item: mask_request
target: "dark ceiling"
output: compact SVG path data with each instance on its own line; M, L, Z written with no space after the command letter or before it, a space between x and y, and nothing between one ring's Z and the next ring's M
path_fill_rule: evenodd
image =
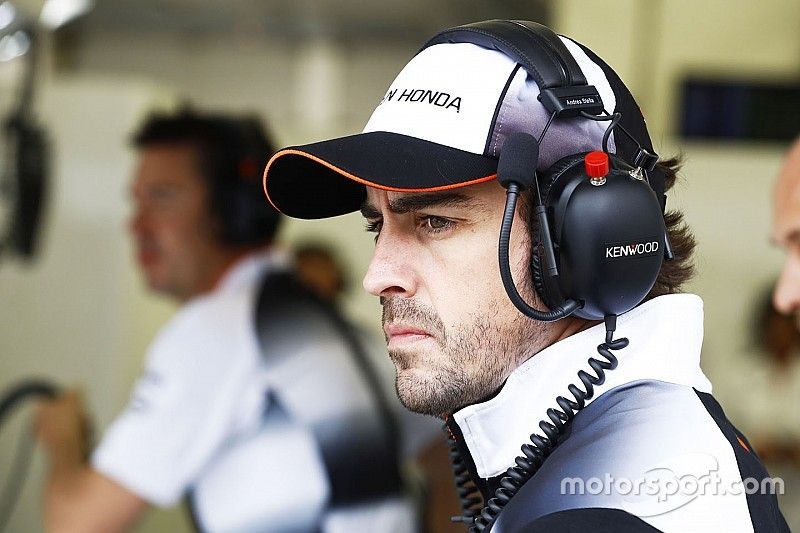
M317 36L343 41L358 40L417 40L442 28L467 22L492 18L519 18L547 22L549 1L545 0L407 0L372 2L367 0L338 0L334 1L288 0L98 0L90 13L71 25L76 32L152 35L167 34L203 38L226 38L243 32L275 39L306 39Z

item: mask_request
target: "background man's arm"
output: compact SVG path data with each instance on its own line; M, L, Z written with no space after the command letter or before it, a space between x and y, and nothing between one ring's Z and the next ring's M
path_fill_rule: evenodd
M46 484L44 500L44 519L46 531L53 533L79 532L84 533L126 531L147 508L149 504L138 496L87 465L86 460L88 449L88 427L80 395L74 391L41 405L38 416L38 435L49 457L50 469Z

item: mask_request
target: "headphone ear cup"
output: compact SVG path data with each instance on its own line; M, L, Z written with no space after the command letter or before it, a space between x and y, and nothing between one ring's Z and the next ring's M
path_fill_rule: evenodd
M638 305L650 291L661 267L663 252L664 221L659 202L649 184L630 175L631 166L611 153L609 157L611 167L602 186L595 186L589 182L584 166L580 161L586 154L579 154L570 161L565 161L556 176L551 176L549 193L545 199L550 219L559 272L556 288L550 277L543 280L546 290L559 289L563 297L581 302L583 306L575 312L575 316L589 320L598 320L609 314L619 315Z
M540 185L540 189L544 202L549 205L549 195L551 190L555 184L564 174L567 171L579 163L583 163L585 157L585 153L578 153L569 155L557 161L542 173L541 172L539 181Z
M229 184L230 189L227 193L227 202L224 219L226 238L229 244L246 244L253 238L251 237L254 215L250 204L247 200L247 194L251 192L246 190L244 184L240 182L240 178L237 175L234 182Z
M531 254L531 276L537 293L548 308L552 309L564 304L561 289L553 284L548 284L544 277L542 270L542 260L540 252L540 239L537 234L533 239ZM556 162L538 175L540 193L549 213L552 213L549 196L551 190L565 172L572 168L577 164L583 161L585 153L569 155ZM551 236L556 247L556 261L560 262L557 250L556 236Z
M277 225L280 216L268 202L264 202L261 197L261 186L257 182L238 176L230 185L230 189L226 192L223 218L223 226L224 240L230 245L259 245L265 242L269 233L275 231L270 229Z

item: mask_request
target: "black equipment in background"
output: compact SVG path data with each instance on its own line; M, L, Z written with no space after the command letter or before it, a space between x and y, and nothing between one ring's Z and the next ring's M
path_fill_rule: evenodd
M59 391L59 387L46 380L36 379L30 379L19 382L11 388L0 397L0 428L5 419L15 407L16 407L24 400L35 397L55 398Z
M680 133L683 138L693 140L707 140L725 142L788 142L794 140L800 131L800 80L769 80L719 77L711 78L704 77L688 77L683 81L680 123Z
M583 388L571 384L568 388L571 398L558 396L546 419L537 424L541 434L533 433L512 466L506 471L494 496L486 501L470 480L461 454L451 435L451 456L464 514L451 520L468 524L471 533L487 531L508 502L537 471L560 442L569 423L594 395L594 387L605 382L605 372L616 368L618 361L612 351L627 347L627 338L613 339L617 317L641 303L654 286L664 259L673 258L664 222L664 180L639 110L621 80L614 80L617 107L611 115L605 111L599 91L590 85L571 53L555 33L543 25L527 21L490 20L448 29L431 38L423 48L442 43L470 43L499 51L517 61L536 82L540 90L539 100L551 116L538 139L524 133L511 134L501 149L498 165L498 181L508 191L499 242L499 261L502 280L508 296L521 313L537 321L556 321L572 315L587 320L604 320L606 332L605 341L596 348L603 360L592 357L587 360L592 372L577 372ZM588 120L609 122L599 151L568 155L537 175L539 146L553 120L580 116ZM532 232L531 273L537 294L550 311L537 310L523 299L515 286L509 263L509 241L518 198L527 190L531 191ZM584 49L610 79L616 75L600 59ZM611 132L615 134L616 154L608 154L608 142Z
M19 440L13 464L3 486L0 496L0 532L4 531L22 488L34 445L31 436L28 432L23 432ZM19 382L8 389L0 398L0 430L10 413L26 400L37 398L55 398L59 391L59 387L45 380L37 379L31 379Z
M37 35L33 24L25 24L20 28L30 39L29 49L21 58L24 63L24 72L18 88L17 101L7 117L2 117L0 127L0 173L0 199L4 204L5 220L0 222L0 256L7 251L28 259L33 257L37 249L39 231L45 204L50 166L50 151L43 128L38 125L33 116L33 104L37 50Z
M45 202L49 171L49 153L43 130L23 115L16 115L6 120L3 126L3 139L8 157L6 166L0 170L3 174L1 193L10 200L8 227L0 238L0 253L6 248L19 255L29 259L33 257L37 249L40 226Z

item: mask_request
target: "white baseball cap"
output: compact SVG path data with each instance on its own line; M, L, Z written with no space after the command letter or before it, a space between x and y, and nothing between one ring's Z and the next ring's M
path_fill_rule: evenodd
M538 138L551 116L539 99L540 90L533 77L513 59L500 51L465 42L434 44L424 48L408 62L382 97L361 134L281 149L269 161L264 173L264 189L270 202L282 213L297 218L323 218L358 211L366 198L366 186L401 192L427 192L453 189L496 179L498 158L505 139L512 133L525 132ZM652 150L643 117L631 94L613 70L588 49L568 38L558 36L585 76L588 84L596 88L608 113L622 112L621 124L645 147ZM538 169L542 171L566 155L600 149L607 123L575 117L554 119L540 146ZM609 152L615 152L632 161L637 146L633 141L612 134L608 143Z

